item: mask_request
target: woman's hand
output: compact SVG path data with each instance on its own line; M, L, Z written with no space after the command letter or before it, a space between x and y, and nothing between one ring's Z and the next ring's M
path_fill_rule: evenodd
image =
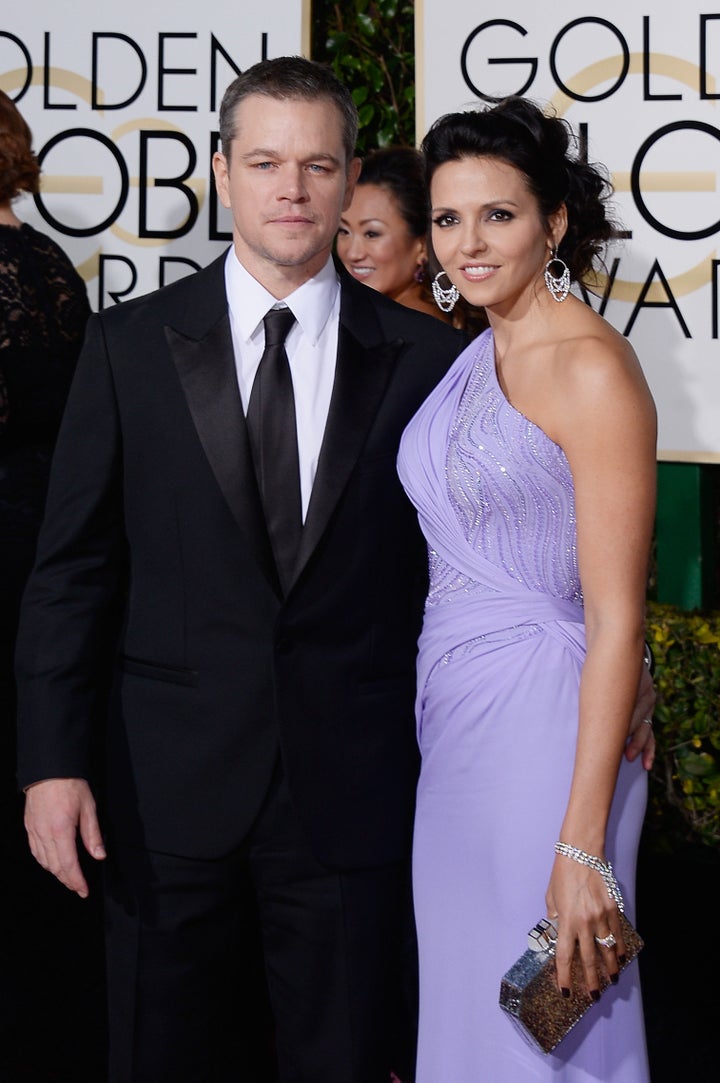
M610 897L600 873L562 855L556 855L546 896L547 914L557 926L556 961L557 982L563 996L570 996L573 988L572 963L578 943L580 958L580 976L586 989L594 999L599 999L601 974L606 973L612 983L618 980L619 963L623 961L625 948L617 905ZM598 945L595 938L606 939L610 933L616 942L606 946Z

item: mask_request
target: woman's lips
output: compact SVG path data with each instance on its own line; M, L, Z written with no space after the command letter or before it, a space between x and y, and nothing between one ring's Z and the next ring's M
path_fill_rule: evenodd
M459 269L463 275L468 281L473 282L483 281L494 274L499 269L495 266L489 265L465 265Z

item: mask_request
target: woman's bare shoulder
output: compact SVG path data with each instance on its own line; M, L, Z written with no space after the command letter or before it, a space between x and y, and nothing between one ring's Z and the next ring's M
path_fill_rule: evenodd
M555 345L554 358L560 376L569 388L574 387L581 393L583 389L599 391L604 384L624 383L628 381L647 386L639 360L630 342L607 321L584 305L585 312L577 312L569 322L565 334L558 335Z
M608 433L622 431L624 426L639 426L650 435L655 431L656 421L655 405L639 359L629 341L606 321L593 312L589 314L595 318L574 320L567 334L557 339L553 357L554 389L552 415L556 431L561 435L560 444L569 437L586 439L595 427L604 427Z

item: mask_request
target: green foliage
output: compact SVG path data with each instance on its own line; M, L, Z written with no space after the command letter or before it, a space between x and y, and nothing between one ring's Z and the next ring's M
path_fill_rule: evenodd
M361 156L374 148L392 145L415 145L415 92L414 3L410 0L359 0L331 3L326 0L317 5L313 30L313 58L329 64L340 79L350 88L359 111L360 125L358 152Z
M648 604L647 633L656 661L655 681L658 698L654 716L658 750L650 781L650 804L646 829L655 849L668 849L685 842L715 845L720 841L720 613L703 615L652 602Z

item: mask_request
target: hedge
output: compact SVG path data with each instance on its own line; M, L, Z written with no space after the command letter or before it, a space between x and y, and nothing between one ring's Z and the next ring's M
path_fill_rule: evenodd
M657 750L656 760L650 776L650 803L645 829L654 849L671 851L684 842L714 847L720 840L720 612L706 614L684 611L672 606L649 601L647 611L647 635L655 657L655 682L658 699L654 715Z

